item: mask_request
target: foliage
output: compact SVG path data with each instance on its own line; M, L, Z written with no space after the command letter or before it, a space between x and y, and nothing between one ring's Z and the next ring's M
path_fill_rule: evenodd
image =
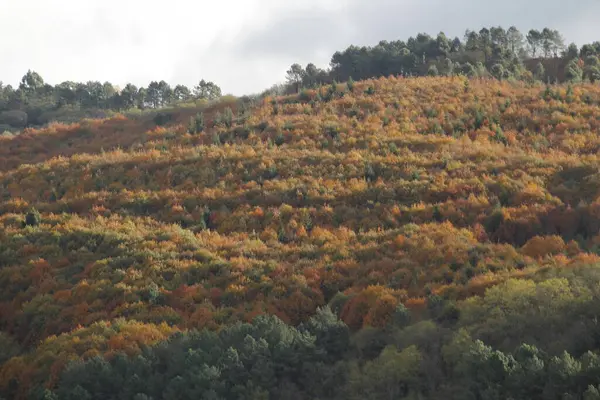
M243 394L250 398L551 398L593 396L598 387L595 353L600 349L597 322L600 280L600 181L598 177L600 113L600 86L586 82L543 86L507 79L471 78L456 73L441 77L390 77L311 87L292 95L259 99L226 99L197 105L25 130L20 136L0 139L0 393L4 398L239 398ZM24 87L36 91L41 82L32 74ZM172 117L166 125L156 126L158 112Z

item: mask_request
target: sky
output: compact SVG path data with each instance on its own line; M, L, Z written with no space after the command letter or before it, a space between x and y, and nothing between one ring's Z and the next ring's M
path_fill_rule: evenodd
M435 35L442 30L449 36L463 36L466 29L478 30L484 26L516 26L523 31L548 27L559 30L568 42L582 44L600 40L600 26L597 22L600 14L600 0L425 0L168 0L0 0L0 81L15 86L29 69L36 71L51 85L66 81L108 81L121 87L130 82L140 86L163 79L173 85L181 83L192 87L201 79L214 81L227 93L238 95L257 93L285 79L285 71L295 62L305 65L311 61L321 68L327 67L333 53L352 45L375 45L381 40L404 40L421 32Z

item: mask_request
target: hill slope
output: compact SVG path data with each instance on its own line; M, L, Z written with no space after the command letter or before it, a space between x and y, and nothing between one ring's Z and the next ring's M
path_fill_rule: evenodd
M187 134L187 114L164 126L121 118L48 128L0 141L0 346L0 392L10 398L44 398L44 385L62 398L109 398L116 393L129 398L238 398L241 390L251 398L385 398L420 394L429 398L458 398L469 393L489 398L492 388L499 397L541 398L542 393L581 395L594 380L590 363L552 387L552 369L565 360L551 358L568 350L575 358L600 347L594 320L598 311L600 201L599 159L600 87L596 85L542 86L458 78L383 79L336 85L281 98L268 98L247 113L232 103L205 110L206 128L199 134ZM535 388L524 389L534 380L511 381L535 354L543 365ZM514 357L505 372L470 380L497 357ZM29 226L22 224L32 207L41 213ZM228 105L236 116L230 123L221 116ZM159 382L153 386L133 382L139 378ZM223 353L203 354L212 346ZM202 328L217 332L187 333ZM177 331L187 332L161 342ZM119 358L120 353L143 358Z

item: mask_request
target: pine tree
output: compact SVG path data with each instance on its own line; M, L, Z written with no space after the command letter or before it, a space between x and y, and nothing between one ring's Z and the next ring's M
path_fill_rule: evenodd
M37 209L33 208L26 214L24 224L26 226L37 226L41 224L41 216Z

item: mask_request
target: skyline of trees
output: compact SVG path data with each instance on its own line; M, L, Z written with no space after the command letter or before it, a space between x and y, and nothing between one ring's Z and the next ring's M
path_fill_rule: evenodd
M359 80L390 75L413 76L445 76L462 75L470 77L488 77L554 83L567 80L575 83L585 80L594 82L600 80L600 41L578 47L573 42L567 46L561 32L548 28L523 33L513 26L506 29L498 26L476 30L466 30L462 39L448 37L442 32L434 36L421 33L407 40L381 41L375 46L352 46L334 53L326 70L310 62L304 67L295 62L287 71L284 84L265 90L262 95L273 93L298 93L304 88L312 88L350 79ZM179 84L173 86L163 80L150 82L145 88L129 83L120 88L108 82L93 81L79 82L66 81L53 85L46 83L39 73L29 70L16 88L0 83L0 132L20 130L28 126L39 126L54 120L74 121L84 117L103 117L108 112L119 112L135 109L157 109L177 103L202 99L213 100L223 95L218 84L203 79L192 88Z
M163 80L150 82L147 87L138 87L130 83L120 89L109 82L89 81L84 83L68 81L53 86L47 83L37 72L29 70L23 77L17 88L0 83L0 132L22 129L28 126L40 126L66 114L75 120L90 116L106 116L105 112L114 111L119 112L134 109L156 109L179 103L204 99L210 101L223 96L220 87L213 82L202 79L196 86L191 89L184 85L177 85L173 87Z
M600 76L600 71L597 67L600 54L600 41L583 45L580 50L576 44L565 45L565 40L559 31L548 28L537 30L533 29L524 34L512 25L507 30L499 26L474 31L467 29L462 40L458 37L449 38L442 31L436 37L421 33L405 41L401 40L389 41L383 40L374 46L349 46L346 50L334 52L328 70L320 69L310 62L305 68L295 62L286 73L287 88L282 89L288 93L299 92L302 87L311 88L336 81L341 82L352 78L358 80L390 75L413 76L444 76L463 75L469 77L492 77L498 79L537 80L546 83L557 83L567 79L576 82L586 79L595 82ZM569 62L575 60L579 63L577 67L546 68L544 64L554 60L560 59Z

